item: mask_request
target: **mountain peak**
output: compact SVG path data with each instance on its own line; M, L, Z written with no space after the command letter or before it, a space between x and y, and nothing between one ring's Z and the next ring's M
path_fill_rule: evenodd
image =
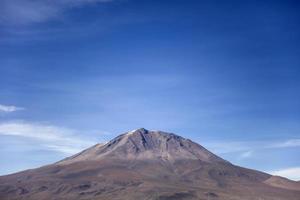
M145 134L149 132L147 129L143 128L137 128L139 129L135 129L124 134L130 135L135 134Z
M63 163L67 163L88 160L116 159L121 160L133 160L164 161L173 162L179 160L200 160L206 162L226 162L200 145L190 140L177 135L176 134L153 130L148 130L144 128L139 128L122 134L103 145L96 145L82 152L63 161Z

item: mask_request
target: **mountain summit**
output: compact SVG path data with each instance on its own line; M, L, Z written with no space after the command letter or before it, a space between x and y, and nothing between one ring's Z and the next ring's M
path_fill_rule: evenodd
M168 162L174 162L180 160L200 160L206 162L226 162L222 159L210 152L200 145L177 135L160 131L150 131L142 128L131 131L127 132L117 137L104 145L98 144L76 155L61 162L61 164L72 163L80 161L95 160L110 159L141 160L156 161L160 160Z
M293 181L279 177L275 177L265 173L236 166L212 153L197 143L174 134L161 131L151 131L141 128L120 135L105 144L97 144L75 155L50 165L5 176L0 177L0 200L20 199L24 200L53 199L81 199L130 200L134 199L157 200L201 200L210 199L237 200L241 199L246 200L260 199L269 200L299 200L300 194L300 186L298 182Z

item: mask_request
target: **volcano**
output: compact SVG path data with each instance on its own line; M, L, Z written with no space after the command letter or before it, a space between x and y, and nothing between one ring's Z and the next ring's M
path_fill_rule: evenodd
M39 200L44 199L67 200L77 199L98 200L131 200L135 199L144 200L212 200L216 199L231 200L300 200L300 183L254 170L239 167L215 155L197 143L174 134L160 131L150 131L143 128L124 133L105 144L97 144L75 155L50 165L0 177L0 200Z

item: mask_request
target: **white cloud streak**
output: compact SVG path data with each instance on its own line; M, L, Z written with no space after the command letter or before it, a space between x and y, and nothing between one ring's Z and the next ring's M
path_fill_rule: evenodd
M10 113L13 112L23 110L25 109L21 107L18 107L10 105L4 105L0 104L0 112Z
M294 147L300 147L300 139L289 139L291 140L287 140L282 142L269 145L269 148L279 148Z
M300 147L300 139L287 139L280 142L276 141L268 141L270 142L262 141L234 141L222 142L224 141L216 142L209 142L203 143L205 147L217 154L237 153L241 153L241 157L250 157L252 151L252 154L255 150L268 149L289 148L291 148ZM244 156L247 155L249 156Z
M38 141L40 145L41 145L46 149L56 151L67 154L73 154L78 152L98 142L92 141L78 136L77 132L73 130L61 127L53 126L49 125L37 124L22 122L9 122L0 124L0 135L23 137Z
M244 152L239 156L242 158L248 158L252 156L253 155L253 151L251 150Z
M279 170L269 172L270 174L284 177L288 178L292 180L299 181L300 179L300 167L294 167L292 168L281 169Z
M222 142L224 141L220 141L218 142L205 142L203 143L206 148L207 146L207 148L215 153L219 154L238 153L238 152L242 153L250 151L259 147L260 145L259 146L258 142L254 142L236 141L230 141Z
M88 4L99 3L105 3L113 1L111 0L43 0L39 1L33 0L2 0L0 3L0 22L3 24L20 24L24 25L29 24L43 22L62 16L66 10L70 9L70 8L83 6Z

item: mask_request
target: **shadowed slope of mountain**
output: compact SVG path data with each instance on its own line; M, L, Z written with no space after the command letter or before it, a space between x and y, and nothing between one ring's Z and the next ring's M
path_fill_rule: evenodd
M162 200L171 199L244 199L255 199L274 200L278 199L296 200L300 199L299 183L290 180L280 181L268 174L253 170L242 168L234 165L213 154L200 145L174 134L157 131L149 131L145 129L138 129L119 136L105 144L98 144L82 152L51 165L10 175L0 177L0 199L108 199L158 199Z

